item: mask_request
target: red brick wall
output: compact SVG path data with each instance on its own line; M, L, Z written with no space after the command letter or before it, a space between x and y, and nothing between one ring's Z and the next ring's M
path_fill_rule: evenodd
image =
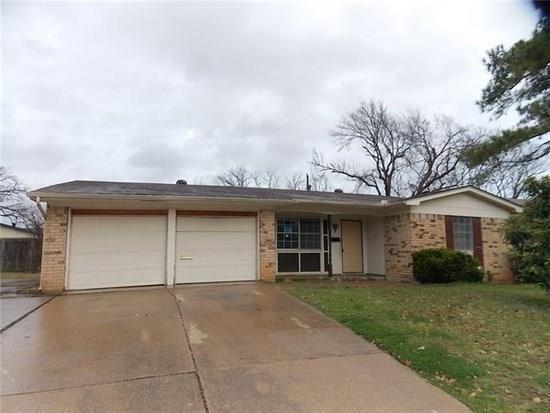
M427 248L446 248L445 216L436 214L407 213L385 217L385 254L386 274L387 278L408 279L412 278L412 252ZM505 220L496 218L482 218L481 221L484 269L490 271L495 282L513 282L513 277L507 255L508 249L503 237L503 225Z
M445 248L446 244L445 231L445 220L444 215L411 213L386 217L385 222L385 250L386 272L387 277L392 278L401 278L410 279L412 276L412 252L423 249L430 248Z

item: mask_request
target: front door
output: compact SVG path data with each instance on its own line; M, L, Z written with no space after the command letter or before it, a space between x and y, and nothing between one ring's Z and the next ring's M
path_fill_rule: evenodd
M349 220L342 220L341 225L342 265L342 271L345 273L363 273L363 258L362 235L362 225L361 221Z

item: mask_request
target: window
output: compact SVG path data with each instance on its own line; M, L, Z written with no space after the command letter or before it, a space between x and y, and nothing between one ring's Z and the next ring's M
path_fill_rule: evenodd
M277 249L298 249L298 220L286 220L278 220L277 227Z
M277 220L277 246L278 252L277 256L278 262L277 268L279 273L290 272L321 272L321 258L323 239L323 235L321 231L321 219L291 219L285 218Z
M453 245L455 250L457 250L473 254L474 248L474 243L473 230L472 219L468 217L453 217L452 220Z
M301 219L300 222L300 249L321 249L321 242L320 221L317 219Z

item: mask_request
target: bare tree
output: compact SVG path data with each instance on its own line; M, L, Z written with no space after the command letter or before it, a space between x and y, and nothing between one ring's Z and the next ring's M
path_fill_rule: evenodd
M348 178L356 183L355 190L370 189L381 195L412 196L447 187L461 184L473 178L471 173L461 161L461 155L464 148L480 141L483 131L464 127L456 123L450 118L442 116L429 120L418 112L411 112L401 115L390 114L383 104L372 101L368 103L361 103L360 107L340 121L330 134L335 138L339 151L346 149L360 149L366 159L360 167L344 160L325 162L321 154L314 152L312 165L324 173L338 174Z
M327 176L321 172L317 171L316 169L312 168L309 173L309 179L311 187L311 190L316 191L324 192L328 192L334 190Z
M477 167L480 171L477 177L477 185L502 197L515 199L520 198L525 195L525 183L527 178L541 174L547 170L543 161L538 160L527 163L517 162L517 159L522 159L525 155L525 153L533 150L529 145L523 148L518 147L509 152L490 159Z
M228 169L220 175L218 175L217 179L218 183L225 186L240 187L246 187L251 186L254 182L255 175L243 166L237 166Z
M27 197L25 188L14 175L10 174L5 167L0 167L0 217L8 221L13 226L26 228L34 232L37 236L40 235L43 222L42 216L33 202Z
M305 179L303 174L299 172L294 172L287 175L284 180L284 185L286 189L299 190L304 190L305 188Z
M278 188L280 183L280 178L273 170L267 170L262 173L255 174L254 182L256 187L271 188Z
M393 195L396 191L396 180L405 166L405 159L411 149L411 143L401 126L401 120L389 113L383 104L371 101L368 103L362 102L359 108L342 119L330 133L335 139L339 150L348 149L353 145L357 144L367 157L368 161L365 166L359 167L352 165L345 161L330 162L324 163L320 154L314 154L312 165L322 172L342 175L356 182L356 191L364 187L372 189L381 195Z
M447 187L461 185L471 178L461 159L462 150L479 142L484 131L465 128L447 116L437 116L431 121L423 117L420 113L408 113L404 120L404 130L411 144L411 150L406 158L404 172L407 176L409 183L408 193L413 196Z
M331 186L327 176L314 169L304 173L297 171L288 173L286 176L282 177L272 170L268 169L262 172L258 171L252 171L243 166L228 169L217 177L217 182L225 186L244 187L273 188L281 188L297 190L306 190L306 175L309 175L310 181L311 189L317 191L331 191Z

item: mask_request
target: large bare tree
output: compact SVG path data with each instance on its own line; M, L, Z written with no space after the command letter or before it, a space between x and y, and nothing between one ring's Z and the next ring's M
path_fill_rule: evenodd
M475 178L473 171L462 162L461 155L465 148L479 141L483 135L482 130L461 126L449 117L439 116L430 119L417 112L408 112L404 114L393 114L380 102L361 103L358 109L344 117L330 133L335 139L338 150L361 151L365 160L358 166L346 160L332 161L325 162L321 154L314 152L312 165L324 173L341 175L356 183L355 191L365 190L387 196L413 196L451 186L472 183Z
M364 152L369 162L359 167L346 161L330 161L325 163L319 153L314 152L313 166L322 172L341 175L346 177L355 182L357 192L364 187L372 190L381 195L390 195L395 194L398 180L405 166L405 158L410 153L411 143L404 131L401 119L391 115L383 104L372 101L367 103L362 102L358 109L344 117L330 133L335 139L339 151L355 146Z

